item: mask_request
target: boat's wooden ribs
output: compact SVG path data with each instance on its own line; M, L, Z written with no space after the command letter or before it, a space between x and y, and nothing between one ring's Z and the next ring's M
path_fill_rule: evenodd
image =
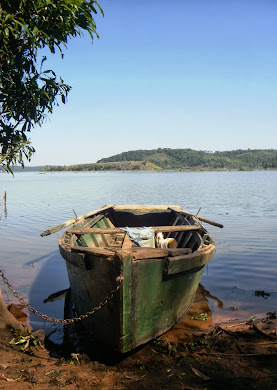
M169 224L171 226L176 226L178 222L179 218L180 217L176 215L175 211L171 211L172 217ZM171 233L170 232L166 234L165 233L164 238L169 238L169 237ZM172 238L174 238L173 236Z
M89 228L93 225L91 224L95 224L105 216L103 215L96 215L98 216L90 217L86 218L85 220L81 220L79 221L75 224L76 228L80 227L80 226L84 228ZM77 237L75 234L73 238L72 236L72 242L77 242L78 245L85 246L90 246L93 242L95 246L95 241L92 236L89 235Z
M177 235L179 236L174 237L176 240L178 244L178 247L185 247L186 245L181 244L184 238L185 237L192 234L190 230L189 232L181 232ZM173 210L173 211L178 218L180 224L183 225L190 225L189 221L180 214Z
M187 232L184 236L181 245L184 247L191 247L191 243L190 241L192 238L193 237L193 233L191 232ZM193 218L193 217L188 216L188 219L187 216L183 216L184 220L187 221L188 224L194 224L195 222ZM181 218L181 215L180 216Z
M177 242L179 245L179 241L180 235L181 237L183 233L182 231L180 232L181 231L177 231L172 234L168 234L170 235L168 236L174 238ZM181 220L180 219L178 215L178 220L175 226L179 226L183 225Z
M79 235L78 243L85 247L106 247L110 245L115 245L116 235L107 236L104 234L93 234L87 233L85 234ZM109 213L105 213L100 215L99 215L86 223L85 225L81 225L80 229L81 228L88 229L94 228L98 229L105 228L103 229L110 228L114 228L113 224L109 218ZM75 228L79 228L77 225Z
M178 247L188 247L192 249L194 251L203 245L203 241L200 234L191 229L189 230L181 231L177 231L173 234L168 233L168 236L173 238L177 241L178 245ZM195 221L193 217L191 215L187 216L181 214L173 209L172 208L172 212L174 216L174 225L180 226L180 225L184 226L188 226L192 225L195 226Z
M102 220L97 223L97 228L110 228L114 227L113 225L108 223L106 218L103 218ZM112 237L116 237L114 235L106 236L105 234L101 234L101 240L102 240L104 244L103 246L107 246L110 245L111 241L112 241Z

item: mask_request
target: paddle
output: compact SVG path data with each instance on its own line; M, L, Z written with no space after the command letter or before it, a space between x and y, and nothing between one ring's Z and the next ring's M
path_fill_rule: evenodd
M40 234L43 236L41 237L50 235L71 225L82 219L84 219L88 217L90 217L103 211L105 211L113 207L112 205L106 205L101 208L95 211L83 215L76 218L71 219L56 226L46 230Z
M207 219L193 214L183 210L176 209L173 207L169 207L169 209L173 210L178 213L180 213L194 217L200 221L204 222L217 227L222 228L223 228L223 225L221 224Z

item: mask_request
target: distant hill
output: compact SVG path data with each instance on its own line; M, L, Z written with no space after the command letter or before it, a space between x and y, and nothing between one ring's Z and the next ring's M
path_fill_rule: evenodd
M125 152L106 158L101 159L97 163L137 161L148 161L163 169L199 170L237 169L243 170L256 169L277 169L277 150L273 149L241 150L218 152L198 151L190 149L181 149L159 148L152 150L138 150Z
M137 170L231 170L242 170L265 169L277 169L277 150L273 149L263 150L239 150L219 152L197 151L190 149L181 149L159 148L152 150L138 150L125 152L106 158L101 159L96 163L81 164L65 166L51 166L45 167L40 171L92 171Z

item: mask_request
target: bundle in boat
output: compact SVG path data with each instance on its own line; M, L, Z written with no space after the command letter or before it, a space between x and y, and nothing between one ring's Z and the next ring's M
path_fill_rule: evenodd
M78 315L89 312L107 297L117 285L118 276L123 280L121 286L110 301L98 311L84 320L84 324L95 341L120 352L126 352L160 335L169 329L182 318L192 303L206 263L212 258L215 248L214 241L200 222L201 218L183 210L178 206L143 206L115 205L101 208L98 212L93 212L77 219L75 224L64 233L59 241L60 251L66 262L75 309ZM154 231L156 243L161 232L163 240L174 243L173 247L140 247L127 233L130 229L150 228ZM211 221L205 220L219 226L223 226Z

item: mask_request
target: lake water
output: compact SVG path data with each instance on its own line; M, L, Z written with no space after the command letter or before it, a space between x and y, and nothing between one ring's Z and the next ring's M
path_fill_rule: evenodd
M277 309L277 171L255 171L250 172L64 172L49 173L29 172L16 173L14 177L7 174L0 174L0 203L6 190L7 196L7 212L5 213L3 201L0 205L0 241L1 245L0 260L1 269L18 292L36 308L46 314L59 318L63 318L63 300L45 304L42 301L52 293L69 287L65 264L58 250L58 240L62 231L47 237L39 236L42 231L74 217L73 209L79 216L107 204L175 204L195 214L201 208L199 215L223 224L224 230L209 225L205 225L215 240L217 249L214 257L204 271L202 283L207 291L212 295L223 301L223 308L219 308L215 299L209 299L214 321L220 321L235 318L248 319L252 316L262 316ZM31 325L35 328L44 326L47 331L56 330L56 325L39 323L40 319L31 315L30 319ZM15 299L1 280L0 284L5 302L15 302ZM263 291L271 295L266 297L254 296L257 290Z

